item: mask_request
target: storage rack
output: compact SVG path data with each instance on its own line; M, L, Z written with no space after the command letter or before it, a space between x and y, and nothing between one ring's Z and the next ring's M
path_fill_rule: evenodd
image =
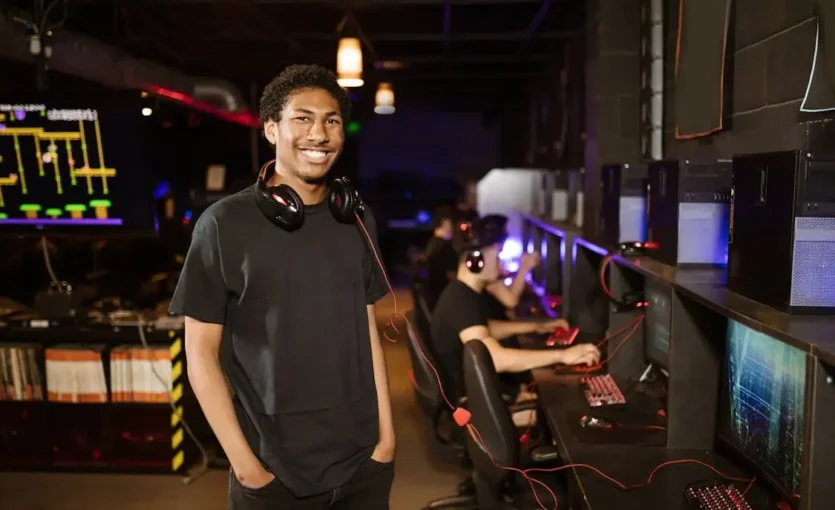
M187 420L202 442L209 440L212 436L188 383L185 360L182 329L160 330L151 325L144 328L146 342L152 347L168 346L171 363L172 390L170 403L113 402L110 375L110 353L112 347L127 345L141 346L137 325L121 326L100 325L92 326L62 325L57 321L34 320L0 323L0 343L10 346L17 344L34 344L39 346L38 365L42 376L44 399L37 401L0 401L0 470L114 472L183 473L198 460L199 451L185 432L183 421ZM49 401L46 394L45 348L60 344L107 346L101 353L109 397L106 403L66 403ZM62 458L57 452L67 448L79 448L88 454L79 459Z

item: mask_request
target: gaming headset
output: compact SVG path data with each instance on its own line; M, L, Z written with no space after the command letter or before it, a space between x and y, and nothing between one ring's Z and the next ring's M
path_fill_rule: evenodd
M485 262L482 249L486 246L501 242L507 237L506 233L507 217L500 215L489 215L471 222L460 223L458 235L459 252L463 253L465 265L472 274L479 274L484 268Z
M274 173L275 159L264 164L259 173L256 189L256 201L260 210L271 222L285 230L290 231L298 229L304 222L305 210L303 201L296 191L286 184L271 186L267 184L271 166ZM365 206L357 191L353 187L347 178L341 177L330 181L327 200L329 209L336 220L342 223L354 223L357 216L363 213Z

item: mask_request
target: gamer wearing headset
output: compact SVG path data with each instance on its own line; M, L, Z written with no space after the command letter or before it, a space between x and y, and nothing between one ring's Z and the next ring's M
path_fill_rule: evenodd
M170 311L184 316L189 380L205 414L231 464L230 508L237 510L284 509L387 510L393 474L394 438L389 392L374 305L388 290L360 225L351 221L359 198L345 180L326 181L327 174L343 148L345 123L350 107L350 100L331 71L316 66L289 66L264 89L260 111L266 137L276 149L276 163L265 165L256 185L212 205L198 220ZM366 211L363 222L376 245L373 217Z
M456 223L457 214L451 207L440 207L435 212L433 220L434 231L421 256L423 266L426 271L426 279L423 285L423 292L430 310L434 310L438 299L448 282L456 279L459 257L452 243L455 230L460 223ZM503 281L499 280L487 286L483 295L483 302L490 319L507 320L507 310L517 306L526 286L526 274L539 264L539 254L527 254L522 255L519 271L510 286L505 285ZM506 217L494 216L499 221L503 218L506 225ZM476 217L462 223L471 223Z
M486 315L480 295L487 286L499 278L500 270L499 252L506 237L506 218L499 216L486 216L472 222L468 229L456 231L455 243L460 256L456 280L449 283L443 292L434 311L431 323L435 353L447 379L448 394L452 398L459 398L466 395L463 379L463 344L474 339L481 340L488 348L498 373L516 373L554 364L593 364L599 361L600 353L595 345L583 344L564 349L530 350L503 347L500 340L515 335L537 333L549 333L558 327L568 328L568 324L562 319L543 322L492 320Z

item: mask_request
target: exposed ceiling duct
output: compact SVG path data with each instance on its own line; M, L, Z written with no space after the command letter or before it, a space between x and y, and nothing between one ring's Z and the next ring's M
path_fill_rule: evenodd
M133 56L88 36L63 29L53 34L49 41L51 52L49 67L53 70L117 88L147 90L169 98L182 101L192 107L214 114L231 121L249 125L257 125L257 116L247 109L243 96L235 86L222 80L189 76L175 69ZM0 12L0 57L33 64L33 56L30 52L30 39L21 25L5 13Z

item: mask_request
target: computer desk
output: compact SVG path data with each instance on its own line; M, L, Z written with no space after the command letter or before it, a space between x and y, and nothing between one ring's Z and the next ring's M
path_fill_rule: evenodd
M579 415L596 413L588 405L581 391L581 374L560 375L551 368L532 370L538 389L540 405L564 464L585 464L596 468L625 485L643 484L657 466L664 463L692 459L707 463L727 475L742 478L751 477L729 460L715 453L704 451L672 450L663 445L622 444L581 442L570 422ZM686 508L682 494L688 484L703 480L721 480L720 476L707 467L694 463L682 463L663 467L654 476L650 486L624 491L619 489L590 469L578 466L566 470L569 493L576 507L593 510L641 510L656 509L670 510ZM753 509L774 509L776 504L768 493L756 484L746 497ZM520 343L530 346L534 340L522 336ZM744 490L745 484L739 483L740 490Z

